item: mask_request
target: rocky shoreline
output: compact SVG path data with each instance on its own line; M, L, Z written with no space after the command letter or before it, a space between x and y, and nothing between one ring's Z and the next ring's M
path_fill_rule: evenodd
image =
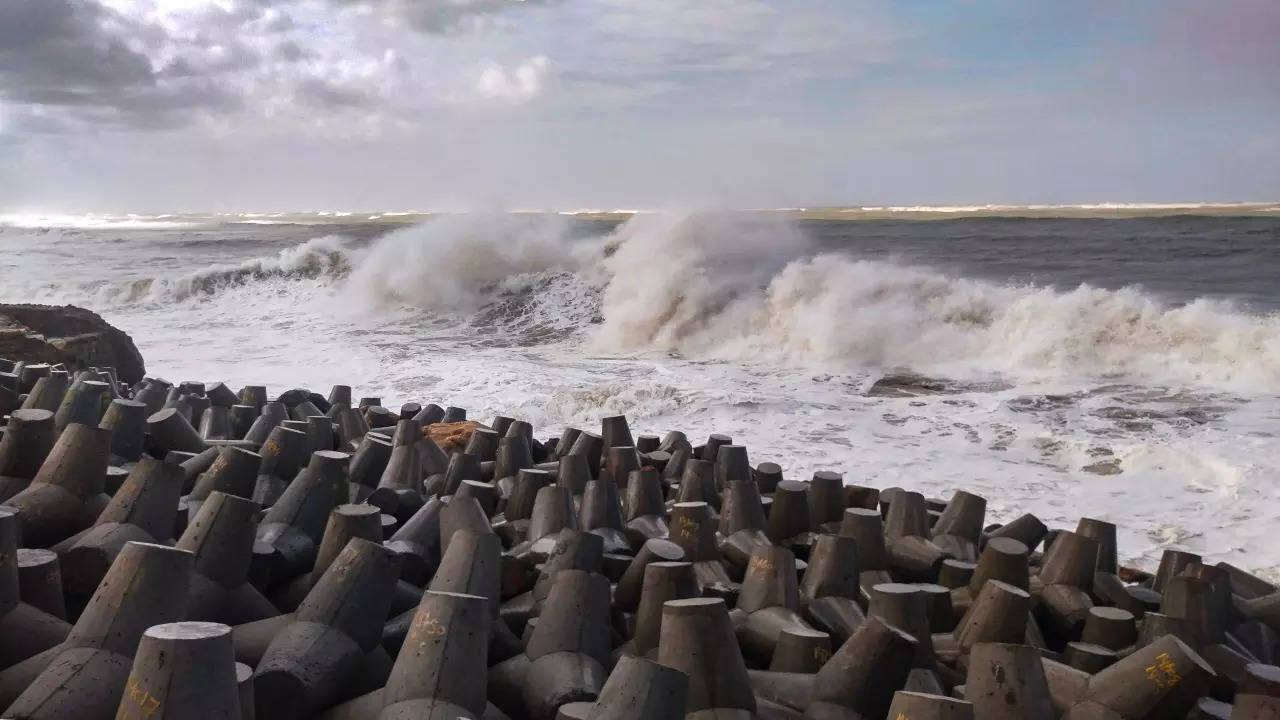
M962 489L942 500L905 489L851 485L834 469L796 480L729 437L636 433L623 415L603 418L599 431L571 428L552 438L516 418L469 419L464 408L410 402L392 409L343 385L319 392L149 378L129 337L79 308L0 305L0 416L0 716L7 718L253 718L545 720L959 719L1280 718L1280 589L1240 568L1169 549L1153 572L1119 566L1114 524L1083 514L1074 528L1050 528L1030 514L1003 524L988 523L985 499ZM922 380L905 376L880 386L885 393L938 392Z
M15 362L59 364L74 372L93 366L113 367L120 381L132 384L140 381L145 375L145 363L131 338L124 332L112 326L92 311L74 306L57 306L30 304L0 304L0 357Z

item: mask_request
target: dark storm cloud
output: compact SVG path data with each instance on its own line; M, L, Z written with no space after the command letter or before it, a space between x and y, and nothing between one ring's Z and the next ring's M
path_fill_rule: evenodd
M130 48L123 40L108 33L105 26L115 19L112 12L95 3L69 0L4 0L0 5L0 88L9 98L26 103L94 105L110 104L123 92L153 87L155 82L150 61L146 56Z
M241 99L217 78L222 75L255 67L262 61L255 50L240 42L217 43L213 38L199 38L178 49L162 28L121 14L93 0L0 0L0 99L28 109L29 129L44 132L67 132L81 124L146 129L175 127L187 123L200 112L226 112L242 106ZM217 19L225 23L244 24L262 16L261 8L251 9ZM170 57L161 67L148 53L157 54L167 49Z

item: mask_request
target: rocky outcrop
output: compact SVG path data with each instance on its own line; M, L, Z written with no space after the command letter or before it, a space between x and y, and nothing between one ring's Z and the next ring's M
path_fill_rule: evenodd
M132 340L126 333L112 326L95 313L81 307L20 304L0 304L0 358L26 362L63 363L72 371L92 366L114 367L120 380L131 384L140 381L145 374L144 361Z
M960 391L950 381L942 379L932 378L912 373L898 373L884 376L874 382L867 392L867 396L878 397L909 397L955 393Z

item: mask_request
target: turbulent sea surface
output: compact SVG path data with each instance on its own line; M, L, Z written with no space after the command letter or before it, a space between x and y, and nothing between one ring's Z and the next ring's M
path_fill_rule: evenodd
M748 446L752 462L776 461L792 479L834 468L850 482L913 488L941 497L960 487L985 495L996 520L1032 510L1053 526L1072 526L1082 513L1118 522L1123 559L1152 567L1163 547L1180 547L1280 576L1280 544L1273 540L1280 506L1280 207L1235 208L987 208L697 214L589 214L194 216L99 218L0 218L0 300L86 305L131 334L157 377L318 389L345 382L393 407L409 399L462 405L482 421L499 412L529 420L544 437L570 423L594 429L603 414L626 413L638 433L682 429L697 441L719 431Z

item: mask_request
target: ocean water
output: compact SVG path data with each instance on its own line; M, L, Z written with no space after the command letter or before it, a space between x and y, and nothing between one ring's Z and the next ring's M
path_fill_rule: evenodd
M1280 516L1280 213L1271 208L1040 208L1021 213L1005 208L737 213L199 216L0 219L0 301L71 303L91 308L133 336L154 376L268 386L274 391L345 383L394 407L407 400L460 405L481 421L500 413L531 421L539 436L554 436L567 424L595 429L603 415L626 413L636 433L682 429L697 441L716 431L747 445L752 462L776 461L792 479L830 468L851 482L906 487L944 498L961 488L987 496L992 520L1033 511L1052 526L1072 527L1082 514L1117 522L1123 560L1152 567L1165 547L1184 548L1280 577L1280 545L1270 540Z

